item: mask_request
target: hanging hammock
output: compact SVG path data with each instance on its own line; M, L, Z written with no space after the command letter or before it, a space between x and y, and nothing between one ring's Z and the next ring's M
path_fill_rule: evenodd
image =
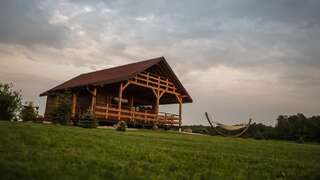
M245 133L248 129L250 126L252 119L250 118L248 123L247 124L229 125L222 124L218 122L214 121L211 121L207 112L205 112L206 118L208 121L211 127L219 134L225 136L229 136L238 137ZM219 128L224 130L225 131L230 131L228 132L243 130L237 134L230 135L218 130ZM215 124L216 124L216 126L212 125Z

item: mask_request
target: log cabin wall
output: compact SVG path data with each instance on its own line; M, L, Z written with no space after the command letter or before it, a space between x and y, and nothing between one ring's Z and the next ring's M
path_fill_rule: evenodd
M98 105L102 105L111 104L112 100L113 97L117 97L117 88L115 86L117 85L108 85L106 86L98 87L97 90L96 104Z
M79 115L86 112L90 108L91 102L91 96L89 92L85 90L81 90L83 91L80 91L77 95L76 114Z
M46 102L46 106L44 116L45 119L48 119L50 114L54 109L57 105L58 101L58 97L55 95L48 95L47 98Z

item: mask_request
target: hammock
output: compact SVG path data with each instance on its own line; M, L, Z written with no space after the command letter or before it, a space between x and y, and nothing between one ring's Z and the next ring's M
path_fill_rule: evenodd
M239 125L229 125L221 124L217 124L217 128L218 127L225 130L230 131L234 131L242 129L248 126L243 124Z
M207 112L205 112L206 117L211 127L216 130L217 133L224 136L231 136L238 137L245 133L248 129L251 123L252 119L250 118L248 123L247 124L231 125L227 125L219 123L220 122L211 121ZM232 135L228 135L218 130L218 128L222 129L226 131L237 131L242 129L242 131L240 133ZM216 124L216 126L212 125L215 124Z

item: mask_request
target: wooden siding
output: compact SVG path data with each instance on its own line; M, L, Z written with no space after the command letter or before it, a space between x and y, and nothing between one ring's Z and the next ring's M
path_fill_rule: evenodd
M58 101L58 97L55 95L49 95L48 97L47 95L46 106L45 112L44 116L46 120L47 119L49 118L49 115L57 105Z

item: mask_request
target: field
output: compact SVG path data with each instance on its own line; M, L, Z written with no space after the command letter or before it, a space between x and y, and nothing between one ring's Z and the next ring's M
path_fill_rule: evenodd
M293 142L271 141L203 136L180 134L175 132L161 131L141 130L122 132L118 132L112 129L85 129L77 127L70 127L55 125L49 125L29 123L17 123L0 121L0 179L105 179L320 179L320 145L306 144L298 144Z

